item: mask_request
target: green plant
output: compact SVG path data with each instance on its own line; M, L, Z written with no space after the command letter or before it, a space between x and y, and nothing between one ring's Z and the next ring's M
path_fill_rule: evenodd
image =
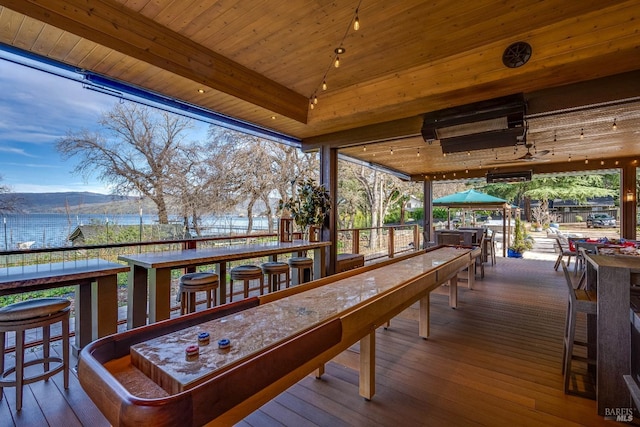
M579 215L577 215L575 216L576 222L583 222L583 217Z
M522 253L533 248L533 240L529 237L525 235L524 226L520 218L516 218L515 221L514 234L514 238L512 243L508 248L515 252Z
M295 223L304 231L311 225L321 225L331 209L331 199L326 189L321 185L316 185L313 179L307 179L298 185L296 197L289 198L287 201L280 200L279 205L279 209L289 211Z

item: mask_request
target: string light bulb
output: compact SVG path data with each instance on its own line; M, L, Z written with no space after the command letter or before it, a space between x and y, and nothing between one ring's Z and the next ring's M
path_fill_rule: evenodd
M584 134L583 129L581 129L580 138L581 139L585 138L584 137Z
M314 95L313 100L313 104L318 104L318 99L316 95Z
M568 158L568 162L571 162L572 158L571 159L571 154L569 154Z
M417 152L417 157L420 157L420 149L418 149Z
M553 141L554 143L558 141L557 140L556 131L554 131L554 137Z
M339 55L343 54L347 51L342 47L339 47L334 50L334 51L336 55L334 66L335 68L339 68L340 66L340 62Z
M615 117L613 123L612 128L614 131L617 130L617 126L616 119Z
M589 162L588 157L585 156L585 164L588 164Z
M312 111L315 107L313 100L312 98L310 101L310 108Z
M367 151L367 147L365 146L363 146L363 151L366 152Z
M391 148L390 151L390 155L393 155L394 153L393 148Z
M353 27L354 31L358 31L360 28L360 23L358 13L358 9L356 9L355 13L355 17Z
M327 87L326 80L323 80L322 86L322 90L325 91L327 90Z

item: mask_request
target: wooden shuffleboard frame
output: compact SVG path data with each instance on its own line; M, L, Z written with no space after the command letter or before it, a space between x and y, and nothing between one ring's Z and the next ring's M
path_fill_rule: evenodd
M461 249L459 255L418 275L347 310L238 363L193 388L177 394L153 398L143 398L121 384L104 365L116 360L128 361L130 346L195 325L300 293L380 268L393 268L404 260L423 255L427 251L421 251L372 265L348 271L288 289L160 322L107 337L91 343L82 351L78 368L81 385L110 422L115 426L166 426L229 425L238 421L307 375L315 371L317 376L322 375L324 363L360 340L360 394L366 399L371 399L375 391L375 330L415 302L420 300L420 320L419 335L427 339L429 331L429 293L446 282L451 283L450 306L456 307L456 280L458 272L468 268L470 281L474 273L473 265L480 249ZM144 388L144 383L136 386Z

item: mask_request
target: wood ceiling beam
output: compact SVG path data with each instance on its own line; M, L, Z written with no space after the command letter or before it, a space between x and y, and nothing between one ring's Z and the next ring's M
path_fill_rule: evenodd
M215 89L264 108L302 123L307 123L308 105L307 98L247 68L203 47L183 36L168 29L112 0L0 0L0 4L12 10L82 37L137 59L148 63L194 81L194 92L201 85Z
M469 168L468 174L465 169L448 171L444 173L445 177L443 179L443 172L433 173L426 176L423 174L417 174L411 175L411 181L423 181L426 179L433 181L440 181L463 180L477 178L484 178L487 173L492 173L497 172L501 173L518 172L528 170L532 170L534 178L538 174L543 174L585 172L604 170L617 170L626 166L632 166L636 167L640 166L640 156L633 156L620 158L615 160L611 159L605 159L605 165L600 165L600 159L593 159L587 164L581 161L535 164L524 164L519 167L487 168ZM614 161L619 161L616 166Z

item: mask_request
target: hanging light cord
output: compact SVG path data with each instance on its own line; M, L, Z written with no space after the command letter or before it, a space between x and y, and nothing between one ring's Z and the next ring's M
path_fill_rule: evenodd
M326 79L329 72L334 66L339 55L335 50L334 55L329 65L326 70L320 83L316 88L310 98L310 108L313 109L314 105L318 103L317 98L317 94L320 88L325 91L326 87ZM359 19L358 15L362 0L359 1L354 13L336 50L343 47L344 42L354 24L355 19Z

